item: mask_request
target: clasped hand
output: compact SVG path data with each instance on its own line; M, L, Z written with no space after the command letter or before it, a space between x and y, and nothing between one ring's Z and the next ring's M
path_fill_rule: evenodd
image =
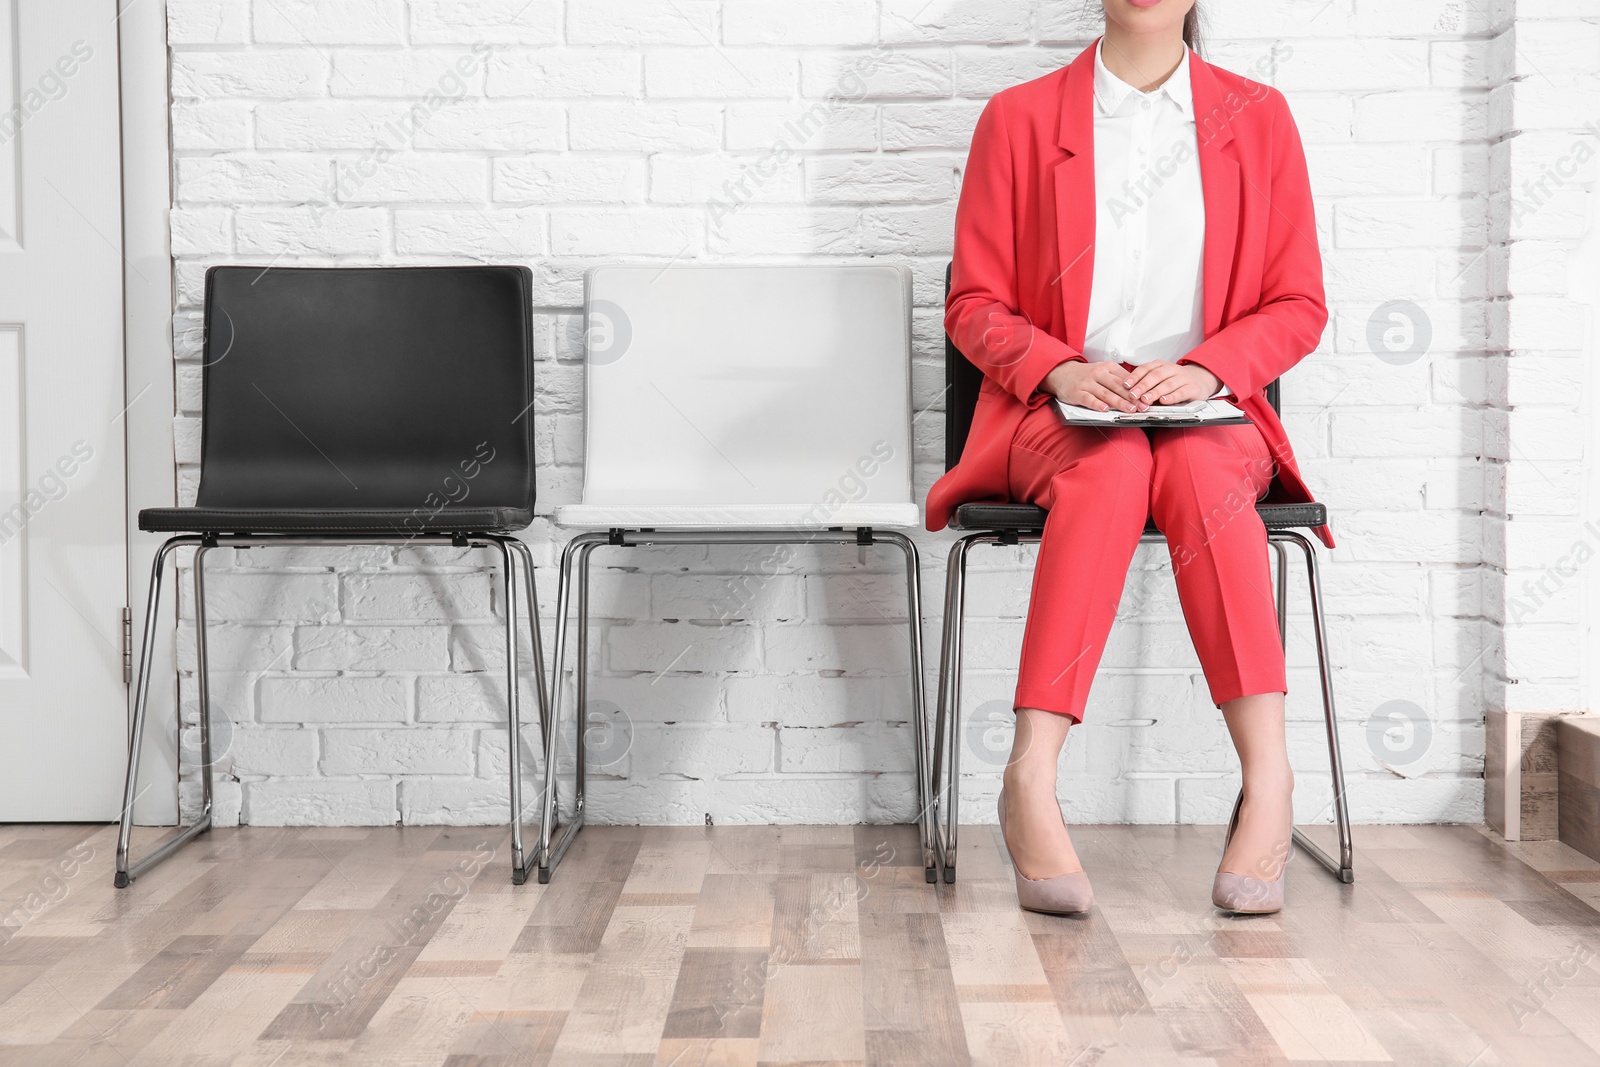
M1214 374L1198 364L1176 364L1158 359L1141 364L1130 371L1117 362L1086 362L1071 360L1057 365L1044 379L1042 388L1063 402L1102 411L1114 408L1127 412L1144 412L1153 404L1171 405L1210 398L1220 387L1220 381Z

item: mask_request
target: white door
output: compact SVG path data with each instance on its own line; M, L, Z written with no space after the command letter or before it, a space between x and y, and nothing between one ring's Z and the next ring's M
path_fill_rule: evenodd
M127 732L120 615L127 600L124 482L121 207L117 36L115 0L0 0L0 821L105 821L118 815Z

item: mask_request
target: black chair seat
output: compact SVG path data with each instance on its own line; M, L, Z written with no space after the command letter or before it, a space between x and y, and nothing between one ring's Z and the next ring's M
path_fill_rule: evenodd
M1042 529L1048 514L1046 509L1026 504L973 503L958 506L951 528L961 530L1027 531ZM1320 503L1302 504L1258 504L1255 508L1267 529L1311 528L1327 524L1326 507ZM1154 524L1149 524L1146 531L1155 532Z
M521 507L448 507L429 515L425 509L379 508L365 510L326 508L228 508L206 507L144 509L139 512L139 529L148 532L315 534L364 534L410 536L480 532L513 532L526 528L532 522L532 511Z

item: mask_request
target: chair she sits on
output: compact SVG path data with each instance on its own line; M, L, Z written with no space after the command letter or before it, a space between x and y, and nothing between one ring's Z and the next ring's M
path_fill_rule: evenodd
M547 881L585 820L583 735L588 725L588 564L594 552L603 546L724 545L891 545L903 553L906 563L909 676L919 836L926 879L935 881L924 703L918 553L901 529L916 527L921 512L911 496L910 272L893 266L696 266L599 267L588 278L583 502L554 509L557 525L583 530L566 545L560 570L539 877ZM575 795L572 814L558 840L556 764L569 608L575 570L577 590ZM729 610L743 610L737 583L729 582Z
M959 784L959 746L963 621L967 558L974 545L1038 544L1048 512L1032 504L968 503L955 508L951 528L962 532L949 553L932 762L936 842L946 883L955 881ZM1276 560L1276 598L1281 638L1287 647L1287 546L1296 544L1304 554L1318 661L1339 847L1337 859L1309 840L1298 827L1293 833L1295 843L1346 884L1354 881L1352 839L1347 807L1316 549L1302 531L1327 524L1324 504L1257 504ZM960 459L971 426L983 375L945 336L946 407L946 469L953 468ZM1164 543L1163 534L1151 523L1141 537L1141 543ZM1278 408L1279 382L1273 382L1266 390L1273 407ZM945 827L939 828L939 808L943 810Z
M474 546L491 548L500 556L505 628L513 881L527 879L521 832L520 731L518 643L521 596L526 595L543 731L549 727L531 554L514 533L531 523L535 496L532 408L534 395L530 270L511 266L295 269L224 266L208 270L206 282L201 475L195 507L142 509L141 530L176 534L159 549L151 572L114 881L121 888L211 826L213 789L204 560L212 548L302 545ZM164 567L176 549L194 546L196 680L201 757L202 810L195 822L134 863L129 852Z

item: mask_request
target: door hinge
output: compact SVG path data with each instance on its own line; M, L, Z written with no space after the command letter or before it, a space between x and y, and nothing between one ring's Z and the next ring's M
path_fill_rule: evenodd
M133 676L133 661L131 611L130 607L124 607L121 611L121 641L122 671L123 681L125 685L131 684Z

